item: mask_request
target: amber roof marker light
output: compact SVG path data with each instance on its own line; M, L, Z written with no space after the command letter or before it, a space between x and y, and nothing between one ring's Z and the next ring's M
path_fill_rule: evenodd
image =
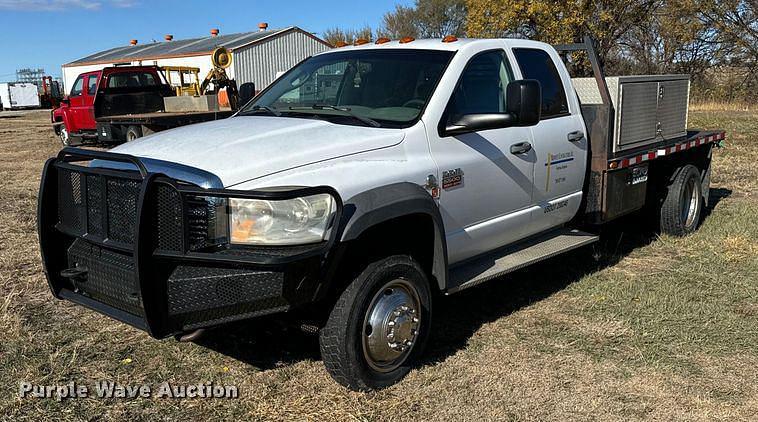
M368 40L363 38L358 38L353 44L357 46L367 44L370 42Z
M402 37L404 38L400 39L399 43L403 44L411 42L415 40L415 38L413 37Z
M387 43L391 41L391 39L386 37L382 37L378 39L377 39L375 43L376 44L382 44Z
M348 45L346 42L342 41L338 41L335 43L335 47L339 48L344 47Z
M458 41L458 39L456 36L452 35L446 35L442 40L443 43L450 43Z

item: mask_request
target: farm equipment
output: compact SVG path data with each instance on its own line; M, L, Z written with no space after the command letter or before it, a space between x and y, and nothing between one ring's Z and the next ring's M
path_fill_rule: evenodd
M237 110L239 106L239 94L236 82L228 76L225 70L232 64L232 55L223 47L219 47L212 52L211 60L214 67L209 72L201 84L199 90L202 96L209 91L209 87L212 82L217 94L223 89L225 90L229 105L232 110Z
M177 96L200 96L199 68L179 66L162 66L160 69L162 70L168 83L174 89Z
M42 83L39 89L40 106L44 108L56 108L60 105L60 101L64 98L61 90L59 82L54 80L51 76L45 76L41 79Z

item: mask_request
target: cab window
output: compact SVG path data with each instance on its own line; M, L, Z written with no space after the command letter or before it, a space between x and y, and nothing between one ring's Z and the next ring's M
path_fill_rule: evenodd
M83 76L79 76L76 80L74 84L70 93L70 96L74 97L75 96L80 96L82 93L83 85L83 81L84 77Z
M506 87L513 78L505 53L500 49L479 54L470 60L461 76L447 108L448 121L452 121L461 115L485 113L504 113L506 109Z
M544 50L534 49L520 48L522 49L514 49L514 55L525 79L535 79L539 81L541 85L542 97L542 103L541 118L543 119L567 115L569 112L566 95L559 73L552 59Z
M89 96L95 95L97 88L98 75L91 75L88 77L87 88L87 92L86 90L87 95L91 95Z

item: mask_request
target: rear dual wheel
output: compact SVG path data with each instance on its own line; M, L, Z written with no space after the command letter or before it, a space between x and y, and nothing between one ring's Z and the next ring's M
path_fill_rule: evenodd
M700 172L694 165L686 165L677 170L676 174L666 189L660 211L660 228L663 233L676 236L684 236L695 231L699 225L704 204L703 189L708 187L704 185Z
M422 351L429 333L431 318L431 293L427 277L421 267L410 256L396 255L377 261L369 265L349 284L336 303L325 326L320 333L320 346L322 358L329 373L339 383L353 390L365 391L387 387L402 379L408 373Z

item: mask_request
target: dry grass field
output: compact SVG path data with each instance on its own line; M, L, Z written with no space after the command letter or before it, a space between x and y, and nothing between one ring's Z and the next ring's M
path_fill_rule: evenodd
M317 338L281 328L265 320L213 330L200 344L153 340L141 332L74 305L52 299L42 273L35 232L35 209L39 177L44 160L60 148L50 129L47 112L0 116L0 176L2 180L0 210L0 290L0 419L17 420L183 419L322 420L665 420L755 420L758 407L758 112L712 110L691 112L690 126L728 130L726 148L716 151L710 212L698 233L686 238L657 237L630 219L608 228L600 243L439 301L435 307L436 325L423 364L398 385L369 394L348 392L329 379L318 357ZM92 383L104 379L130 385L168 381L180 384L210 382L238 385L240 398L225 400L189 399L80 399L60 401L17 397L20 380L36 384Z

